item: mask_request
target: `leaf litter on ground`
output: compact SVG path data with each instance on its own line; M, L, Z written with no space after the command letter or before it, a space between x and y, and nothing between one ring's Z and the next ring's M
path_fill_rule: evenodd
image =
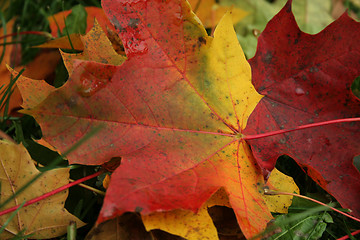
M116 155L112 149L107 149L108 151L113 153L117 156L121 156L129 162L134 162L137 156L144 152L143 148L147 148L153 150L154 152L155 147L150 145L158 132L160 137L168 138L165 140L172 140L170 146L173 147L177 144L180 144L181 149L190 146L186 144L186 137L179 142L173 141L168 134L162 133L167 130L174 131L176 136L184 137L181 131L188 130L194 131L193 128L186 127L182 128L175 127L174 123L170 122L174 116L178 119L179 117L171 111L172 114L168 115L171 119L161 119L161 113L166 113L162 108L161 104L156 105L161 109L155 109L146 105L150 102L155 103L154 99L161 100L165 99L168 100L168 96L162 97L150 95L147 91L143 96L145 90L148 90L150 86L140 86L140 81L134 84L126 80L126 76L131 76L137 78L141 78L145 75L149 80L153 76L159 76L156 74L161 73L162 78L156 82L165 85L160 88L162 89L162 93L169 94L169 92L178 99L182 99L178 93L170 92L174 89L179 89L178 87L184 80L189 80L189 84L194 84L193 88L201 98L202 104L201 109L206 109L211 111L214 116L210 115L212 119L209 123L212 123L217 130L215 135L221 135L225 137L237 137L240 139L233 142L238 142L238 146L234 152L229 151L224 153L239 157L238 153L235 154L240 146L245 148L245 143L240 132L246 127L246 121L252 110L247 109L245 110L237 111L238 109L234 107L235 112L229 111L232 107L228 107L225 103L225 108L217 103L216 100L223 100L227 97L232 100L224 100L228 103L235 103L238 96L234 93L232 89L212 89L216 86L221 88L220 84L216 84L218 80L217 77L224 75L228 77L228 81L230 76L222 73L227 73L227 64L224 66L225 70L218 71L214 71L215 84L207 81L209 76L212 72L206 68L204 63L218 67L223 62L224 56L221 56L214 54L219 60L215 61L211 58L212 54L206 54L204 50L218 51L221 44L216 45L214 42L216 42L217 36L213 39L204 34L196 21L187 19L190 24L185 24L182 26L175 26L175 28L183 29L175 33L170 30L171 38L175 36L175 40L168 37L160 32L156 31L159 24L155 19L150 19L147 14L141 13L141 8L135 9L141 4L134 4L130 7L134 7L135 11L130 11L129 14L133 17L122 19L117 19L113 9L109 10L108 14L113 15L111 19L116 27L124 44L128 59L120 66L114 67L106 64L112 64L110 61L105 64L95 64L91 62L84 63L83 61L79 60L72 61L75 76L71 76L70 80L75 80L78 76L79 81L74 84L74 86L67 89L77 93L78 95L74 94L69 94L64 89L66 86L58 91L58 96L55 92L49 94L48 100L55 96L59 97L65 101L65 103L55 101L52 104L60 109L67 108L64 115L66 116L70 116L74 113L81 113L74 116L77 120L66 126L68 127L80 127L78 133L75 134L75 137L70 134L59 133L58 131L49 134L44 138L63 139L70 137L70 142L64 143L62 147L68 146L72 143L89 129L94 126L94 121L90 120L95 117L96 121L109 121L121 125L121 124L128 125L122 133L126 138L129 136L134 138L133 143L140 144L139 146L127 147L123 153L116 153ZM97 111L105 105L97 105L91 106L94 101L90 101L90 105L88 103L82 107L76 106L80 102L86 102L84 101L80 101L82 98L89 99L105 100L106 103L114 102L120 100L121 104L125 106L125 109L118 108L112 110L125 112L130 110L130 115L133 110L136 114L128 118L125 117L120 114L120 119L125 119L125 122L120 122L115 118L116 114L107 112L110 110ZM114 80L119 81L125 81L125 86L137 91L137 94L142 94L142 99L138 99L135 95L127 94L129 96L121 97L108 90L110 85L111 88L115 84L111 84ZM150 127L154 127L156 131L148 135L149 139L146 143L135 134L131 135L128 131L140 129L147 129ZM36 118L43 118L45 114L51 113L57 115L58 111L50 112L43 111L45 104L40 104L39 106L33 107L38 110ZM188 43L180 44L183 48L182 52L176 53L177 48L174 48L167 42L179 44L178 39L185 36ZM198 199L196 207L187 205L185 207L193 210L199 207L201 202L204 202L213 192L214 194L216 187L209 192L205 193L200 201ZM116 211L115 213L111 213L112 217L120 214L125 210L119 210L118 206L114 206L111 200L104 204L104 207L110 207L111 211ZM108 144L112 145L113 143L104 141L106 142L99 143L90 143L88 147L95 150L95 155L97 148L101 149ZM256 232L259 232L259 228L255 230L243 223L240 223L244 232L250 236ZM171 156L175 153L175 156L180 157L176 152L167 152L162 149L155 151L164 155L159 159L164 159L168 161L168 155ZM140 185L138 186L145 186L141 182L143 179L137 179L135 174L135 178L127 179L121 178L124 182L128 181L129 186L136 186L136 182L140 180ZM135 74L132 72L135 68L128 65L138 63L140 59L145 60L145 65L144 63L137 65L141 72L140 74ZM176 77L177 81L172 81L166 84L166 78L162 76L175 73L173 72L177 72ZM183 17L177 18L178 15L173 16L169 13L173 20L173 22L168 21L167 25L174 27ZM99 164L107 159L109 160L110 155L99 154L103 160L95 162L88 161L87 164ZM139 201L142 203L127 209L138 211L144 210L143 205L145 201ZM187 151L197 157L193 150L199 150L201 147L195 149L179 150L183 156L187 156ZM105 98L101 94L97 94L102 91L107 91L106 93L114 94L117 98ZM119 126L110 126L107 134L104 135L111 136L113 133L114 129L119 130ZM160 186L157 189L155 185L154 190L146 192L151 195L160 190L164 190L164 186ZM155 64L146 60L151 57L159 57L159 61ZM183 106L170 101L172 108L183 109ZM174 182L170 174L170 179L165 183L165 187L170 184L177 183L176 179ZM250 161L246 164L252 163L254 169L257 169L256 163L250 157ZM117 191L112 179L110 185L110 189L113 188L113 191ZM199 73L204 74L206 77L194 80L193 78L198 77ZM86 156L88 151L80 151L79 156ZM121 170L126 173L127 169L120 165L118 172ZM178 168L181 166L175 164L165 169L170 171L172 166ZM148 113L140 112L147 108L153 112ZM49 122L42 126L43 128L50 127L51 124ZM156 206L152 206L154 209L158 208L161 203L155 202ZM243 117L233 116L239 113L245 113ZM251 156L251 152L245 150L246 157ZM146 171L142 167L136 166L138 171ZM239 163L227 166L228 167L239 167ZM217 31L225 35L229 30ZM224 182L214 184L219 187L223 186ZM141 16L147 16L143 18L138 18L137 14L139 11ZM121 71L122 75L118 73L118 68L125 68ZM255 170L257 178L261 178L259 173ZM102 118L98 119L101 115L108 117L108 119ZM181 7L183 9L188 9L183 3ZM165 191L166 194L175 195L169 191ZM150 30L155 29L155 31L146 31L146 27L150 29ZM146 103L137 106L134 103ZM201 126L207 130L210 126ZM198 64L202 67L196 68L195 64ZM186 93L193 97L191 91ZM157 170L160 174L160 172L157 168L154 168L155 174ZM180 126L185 126L187 124L179 123ZM218 129L219 124L224 126L222 128ZM221 170L225 172L224 176L229 177L229 175L226 176L227 171ZM214 180L210 177L207 177L206 180ZM185 34L179 38L177 34L181 35L185 32ZM163 126L158 124L158 122L166 124ZM215 144L209 140L210 146ZM118 13L123 11L121 9L117 9ZM226 96L226 92L230 93L230 96ZM195 118L201 119L201 113L199 118L197 115ZM248 75L245 70L242 74ZM161 144L164 142L158 141L157 144ZM252 182L259 183L258 179ZM122 87L119 89L123 90L127 88ZM151 50L149 46L154 47L155 48ZM162 47L158 49L157 44ZM161 172L161 176L164 177L163 172ZM193 196L200 195L201 194L193 194ZM143 31L137 32L140 28ZM162 50L166 55L161 54ZM61 145L53 144L57 147ZM189 179L194 179L191 175ZM155 199L152 195L150 199ZM218 170L215 174L219 175ZM125 103L121 100L127 100ZM200 130L196 129L194 133ZM191 30L195 30L192 34ZM181 100L183 103L187 101ZM45 118L45 122L49 120ZM113 140L117 141L120 139L115 139ZM225 143L224 147L228 147ZM111 148L115 148L114 144ZM223 167L216 166L221 169ZM126 72L127 69L131 72ZM217 121L213 118L218 118ZM177 7L173 5L174 9ZM220 41L221 37L217 39ZM169 84L171 82L173 83L173 85ZM70 84L67 83L68 88ZM84 107L88 109L83 110ZM176 150L176 146L175 148L171 150ZM170 200L167 204L171 202L171 198ZM197 140L194 136L193 139ZM50 140L51 144L54 143ZM209 89L211 93L208 93ZM232 176L236 177L236 174ZM140 116L141 120L138 119ZM80 96L78 96L80 91ZM261 187L256 189L261 189Z

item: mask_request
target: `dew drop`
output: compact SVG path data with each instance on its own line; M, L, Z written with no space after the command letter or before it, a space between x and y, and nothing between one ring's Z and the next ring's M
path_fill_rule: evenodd
M174 17L173 21L174 25L179 26L183 23L183 14L180 10L179 12L175 12L174 15Z
M298 96L301 96L305 94L305 91L301 88L297 87L295 90L295 94Z
M134 38L132 41L128 41L127 47L127 51L128 55L137 54L135 55L141 54L145 54L148 50L148 49L147 45L145 41L138 40L134 40Z
M123 31L123 38L125 39L124 44L125 50L126 48L126 53L128 57L145 54L148 50L147 42L143 39L145 39L137 29L132 28L128 27L124 33Z
M85 97L89 97L93 95L98 91L104 87L106 87L105 86L107 82L105 79L97 78L91 74L87 72L83 72L80 77L80 86L79 91L80 95L84 96Z

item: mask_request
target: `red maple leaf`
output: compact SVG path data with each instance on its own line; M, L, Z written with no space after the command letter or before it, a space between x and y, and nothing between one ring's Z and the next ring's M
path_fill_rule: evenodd
M121 165L113 172L98 222L118 216L127 211L139 211L144 214L175 209L188 209L196 212L206 200L221 187L225 189L243 232L249 238L265 229L268 222L272 217L263 198L263 177L240 133L246 126L247 119L261 97L251 84L250 67L237 40L229 13L224 17L215 31L214 38L208 36L202 25L191 11L187 2L183 0L162 1L154 0L143 1L107 0L102 3L105 12L116 28L125 48L127 59L118 65L110 65L113 60L98 58L89 61L68 59L67 64L74 63L70 71L70 79L60 88L50 92L44 101L37 105L29 104L31 109L23 112L33 115L42 128L44 139L61 151L65 150L94 128L104 126L99 134L68 155L69 162L95 165L104 163L115 157L122 157ZM98 44L95 36L96 51L83 53L82 59L90 58L88 53L99 53L107 44ZM84 48L91 44L90 39Z
M345 14L318 34L310 35L301 31L297 25L291 10L291 1L288 1L285 7L270 21L258 40L258 48L255 57L249 61L252 67L253 83L259 93L266 95L259 103L250 117L244 135L254 135L284 129L291 129L303 125L337 119L360 117L360 102L352 93L350 89L352 82L360 73L360 25ZM251 146L257 161L265 172L273 169L278 157L284 154L291 156L317 183L337 199L343 207L352 209L355 216L360 216L360 174L353 164L353 158L360 153L359 135L360 131L360 123L352 122L324 126L296 131L264 138L248 140Z

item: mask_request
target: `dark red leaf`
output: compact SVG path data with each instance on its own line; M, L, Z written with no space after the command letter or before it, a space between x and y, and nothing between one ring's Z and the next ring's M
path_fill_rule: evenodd
M250 61L252 69L253 83L259 93L265 95L257 106L249 119L247 127L243 133L251 135L284 129L290 129L302 125L336 119L356 117L360 116L360 103L351 92L350 88L353 81L360 73L360 25L345 14L317 35L310 35L303 32L298 28L291 9L291 0L268 24L266 28L259 38L257 53ZM355 216L360 216L360 174L353 164L353 158L360 153L359 135L360 131L360 122L353 122L325 126L292 132L265 138L249 140L256 159L265 172L273 170L278 156L286 154L295 159L317 183L335 197L343 207L352 209Z

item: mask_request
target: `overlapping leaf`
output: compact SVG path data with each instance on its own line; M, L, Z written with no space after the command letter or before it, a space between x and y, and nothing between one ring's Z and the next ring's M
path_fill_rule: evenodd
M4 98L4 100L8 97L6 96L11 80L11 74L9 73L7 65L9 65L13 67L19 71L24 68L22 75L35 79L43 79L49 77L54 71L57 65L61 59L60 54L56 51L45 51L41 52L30 62L25 66L20 66L21 56L20 45L8 44L3 45L5 46L0 46L0 50L1 54L4 50L4 55L2 60L0 64L0 99ZM19 109L22 102L22 98L16 85L12 85L12 93L9 99L8 113L12 114L16 114L15 110ZM7 34L11 34L15 18L6 24ZM11 37L9 37L2 40L7 43L11 41ZM3 29L1 29L0 36L4 35L3 34ZM5 108L3 105L2 112L4 112ZM13 74L13 79L17 76Z
M268 132L283 129L289 129L306 124L344 118L359 117L360 109L360 102L352 93L350 89L352 82L360 73L359 63L360 59L360 25L345 14L317 35L309 35L301 31L296 24L291 8L290 0L279 14L271 20L260 37L256 56L250 60L253 76L253 83L258 91L265 96L256 107L249 120L248 126L245 130L245 134L252 134ZM258 163L264 169L270 171L274 168L277 158L283 154L287 154L294 158L300 166L304 168L310 176L339 201L343 207L352 209L354 215L360 216L360 174L353 164L353 158L360 153L359 137L360 127L359 122L352 122L307 129L261 139L249 140Z
M160 229L169 233L183 237L185 239L211 239L215 240L218 239L218 233L216 228L208 212L208 208L216 205L230 207L229 200L226 193L223 189L219 189L216 193L212 195L210 199L195 213L188 210L178 209L173 210L168 212L157 212L147 215L142 216L142 220L147 231L155 229Z
M68 54L61 52L63 57L64 63L70 75L72 73L73 69L74 62L76 59L81 60L93 61L105 64L120 65L125 61L126 57L117 54L113 48L111 43L102 29L99 23L95 20L93 28L84 36L80 37L83 46L85 46L84 51L78 54Z
M99 219L101 221L117 216L126 211L139 211L143 214L180 208L196 211L209 197L221 187L225 187L243 233L249 237L264 229L271 216L262 197L263 178L246 143L242 140L240 132L245 128L248 117L261 97L251 85L249 66L236 39L229 14L225 16L215 31L214 38L208 37L204 29L194 16L186 2L182 1L159 2L154 0L134 2L122 1L103 1L103 8L117 29L124 45L128 59L120 66L78 60L74 62L72 75L65 85L52 93L40 104L26 112L34 116L41 126L45 140L62 151L73 144L94 127L103 126L102 132L95 138L91 139L81 148L69 155L70 163L101 164L115 157L122 156L122 164L113 174Z
M68 225L72 222L76 222L78 227L84 226L84 223L68 212L64 207L65 201L69 192L66 190L31 205L22 208L7 226L4 231L0 236L1 239L9 239L13 237L22 230L24 235L32 234L31 238L37 239L44 238L50 238L60 236L66 233ZM1 194L1 202L4 202L7 198L12 196L15 192L39 173L26 150L22 145L18 145L2 140L0 143L0 158L1 168L0 172ZM51 191L68 183L69 181L69 169L60 168L47 172L24 191L14 198L11 202L4 206L4 209L15 206ZM0 216L0 224L3 225L8 220L11 213Z
M287 0L278 0L271 3L265 0L240 1L236 0L220 0L220 4L226 4L224 5L234 4L234 6L238 7L248 12L248 16L238 23L235 27L239 40L247 57L250 58L254 56L256 50L257 40L257 34L254 34L254 30L259 31L263 31L268 21L274 17L285 4ZM298 0L293 0L293 10L300 28L305 32L313 34L320 31L334 20L330 14L333 7L332 0L314 0L310 1Z
M115 30L106 16L101 8L93 7L85 7L85 10L87 14L86 19L86 28L85 32L87 32L91 30L94 24L96 18L100 25L104 30L108 28L112 30ZM68 10L56 14L48 18L51 31L51 33L54 37L58 37L58 32L59 32L63 33L65 26L65 20L72 12L72 10Z
M93 28L84 36L80 36L82 46L86 46L85 50L81 53L77 54L67 54L61 51L61 53L65 66L70 74L72 73L74 61L82 59L89 61L93 61L103 63L110 63L114 65L120 65L126 58L123 56L117 54L112 47L112 44L106 36L99 24L95 21ZM43 101L49 94L56 89L42 80L34 80L22 75L20 75L16 83L21 93L23 100L22 108L29 109L34 107ZM9 69L14 77L18 75L16 71Z
M178 209L166 212L157 212L147 215L143 215L142 217L145 227L148 231L154 229L159 229L182 237L186 239L209 239L213 240L218 239L218 232L214 225L213 221L208 212L208 208L215 206L222 206L231 207L226 192L221 188L207 200L205 204L195 213L188 210ZM299 193L299 190L291 177L287 176L276 169L275 168L265 186L273 190L288 192L294 192ZM271 212L282 213L287 213L288 208L292 203L292 196L278 195L277 196L265 195L264 197L266 204Z
M84 50L83 43L81 39L80 33L86 33L90 31L93 27L95 23L105 31L108 36L112 36L115 30L113 26L105 15L101 8L94 7L90 7L80 8L80 10L75 10L79 5L73 7L76 8L71 10L60 12L48 18L49 22L51 33L54 37L58 37L58 33L62 33L63 36L47 42L35 47L42 48L56 48L67 49ZM68 19L69 16L70 18L72 13L75 18L79 14L87 14L79 19ZM77 24L82 26L81 30L76 29ZM69 25L66 32L64 31L66 26L65 22ZM69 28L75 26L75 28L71 29ZM116 44L116 41L113 41L113 44Z
M284 174L275 168L272 172L267 182L265 187L271 190L282 192L295 193L299 194L300 190L295 183L292 178ZM264 198L267 205L271 212L280 213L287 213L289 207L292 203L292 196L282 195L265 195Z

